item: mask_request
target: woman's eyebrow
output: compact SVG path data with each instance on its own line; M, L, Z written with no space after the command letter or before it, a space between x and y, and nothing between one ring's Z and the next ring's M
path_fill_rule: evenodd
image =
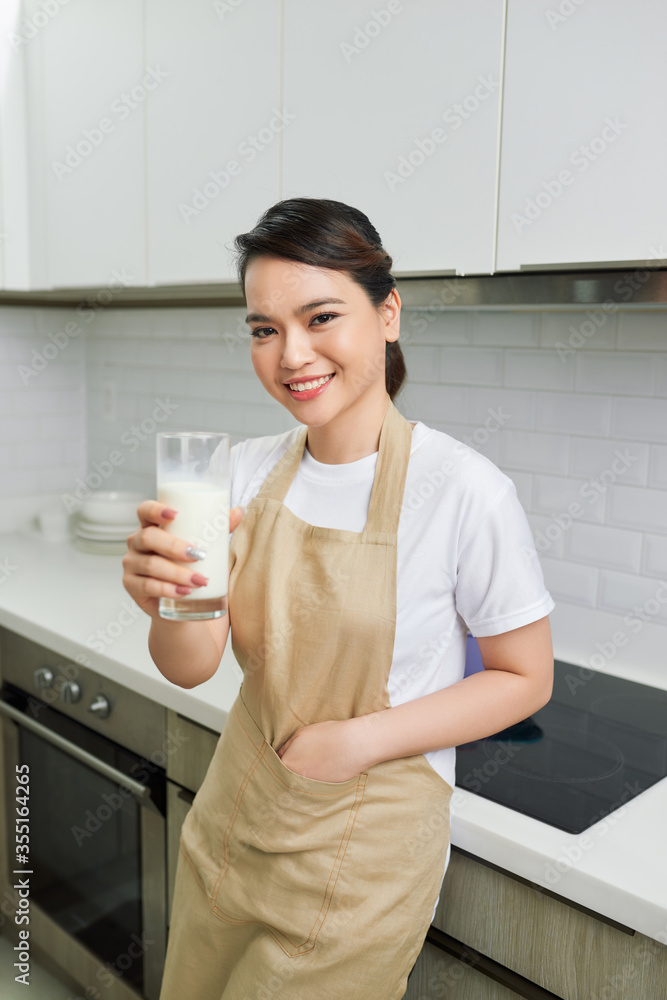
M327 298L304 304L298 307L294 311L295 315L301 315L308 312L314 308L327 304L346 304L345 301L338 298ZM245 323L256 322L271 322L271 317L260 313L254 312L248 314L245 318Z

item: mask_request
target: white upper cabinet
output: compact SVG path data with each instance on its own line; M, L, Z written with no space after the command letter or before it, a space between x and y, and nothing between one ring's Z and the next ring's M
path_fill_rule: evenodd
M32 0L23 6L22 33L27 68L28 140L31 198L32 287L93 286L100 288L145 284L144 119L146 105L160 86L143 67L142 3L137 0L89 0L61 5Z
M30 202L28 182L28 160L27 121L25 97L25 46L20 36L21 16L20 0L4 0L0 5L0 287L23 290L31 288L30 233Z
M665 183L667 135L662 104L667 85L667 6L660 0L607 0L603 3L556 3L552 0L509 0L502 126L497 270L516 270L525 265L646 260L664 256L667 227L667 187Z
M466 4L453 0L385 0L380 4L361 4L356 0L321 3L310 0L284 0L284 103L292 118L283 136L283 197L306 196L336 199L362 210L376 227L386 249L393 256L395 274L455 270L459 273L489 273L493 262L503 18L503 0L484 0L484 4Z
M148 271L149 284L208 281L219 282L235 278L230 255L232 237L253 227L259 215L279 198L279 151L284 124L280 100L280 2L270 0L146 0L147 65L165 75L164 80L146 103Z

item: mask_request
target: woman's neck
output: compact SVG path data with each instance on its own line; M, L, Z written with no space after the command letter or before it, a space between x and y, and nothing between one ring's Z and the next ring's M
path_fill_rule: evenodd
M390 400L390 396L386 393L378 399L369 401L358 401L340 413L335 418L323 425L308 428L306 447L311 456L317 461L323 464L343 464L356 461L378 451L380 435L384 419Z

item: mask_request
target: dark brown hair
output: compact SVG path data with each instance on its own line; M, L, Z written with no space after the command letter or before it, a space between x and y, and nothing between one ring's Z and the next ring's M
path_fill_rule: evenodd
M314 266L343 271L365 290L371 302L376 308L386 300L396 282L390 271L393 261L383 247L378 233L366 215L359 210L339 201L304 197L281 200L267 209L251 231L235 236L236 265L244 297L246 269L252 259L263 256L289 260ZM385 387L392 401L401 389L406 376L406 368L403 354L398 342L387 342L385 352Z

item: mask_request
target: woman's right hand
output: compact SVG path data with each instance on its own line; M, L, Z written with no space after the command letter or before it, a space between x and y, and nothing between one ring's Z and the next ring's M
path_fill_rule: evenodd
M156 500L145 500L136 508L141 526L125 540L129 550L122 560L124 570L123 585L140 608L153 619L159 617L159 597L175 598L205 584L204 575L197 576L196 559L185 554L190 542L174 536L162 527L176 516L162 503ZM243 518L242 508L237 507L230 510L230 532L234 531Z

